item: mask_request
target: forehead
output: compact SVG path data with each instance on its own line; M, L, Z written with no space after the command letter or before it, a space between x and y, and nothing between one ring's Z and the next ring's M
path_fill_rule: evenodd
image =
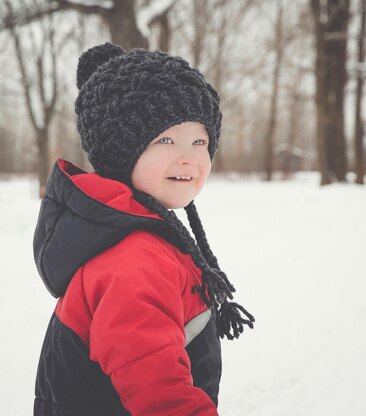
M191 134L194 135L198 134L208 136L207 130L204 124L203 124L199 122L195 122L187 121L189 122L184 122L173 126L160 133L158 137L162 136L163 135L186 136Z

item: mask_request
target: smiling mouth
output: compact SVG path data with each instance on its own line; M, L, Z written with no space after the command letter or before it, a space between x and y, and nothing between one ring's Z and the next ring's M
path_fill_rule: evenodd
M178 182L187 182L187 183L193 180L193 177L190 177L190 179L179 179L175 177L168 177L167 179Z

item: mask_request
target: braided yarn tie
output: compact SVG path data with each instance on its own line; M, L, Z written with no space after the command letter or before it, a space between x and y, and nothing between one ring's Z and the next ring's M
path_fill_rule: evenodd
M202 270L202 286L195 285L191 289L191 293L199 293L207 306L214 307L217 312L217 321L218 333L221 338L225 336L230 340L237 338L243 331L245 325L253 328L254 317L240 305L236 303L227 301L227 298L233 299L233 293L235 289L224 272L220 269L216 258L213 254L210 248L199 217L193 201L185 208L188 216L190 225L197 241L196 243L185 226L176 215L174 211L169 211L156 199L147 193L137 190L132 186L133 193L135 199L160 216L175 231L183 246L186 253L190 254L196 266ZM249 319L243 319L240 313L241 312Z

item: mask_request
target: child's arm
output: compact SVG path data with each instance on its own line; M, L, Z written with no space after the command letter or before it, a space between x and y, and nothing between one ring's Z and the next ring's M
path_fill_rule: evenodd
M139 233L127 238L116 246L86 264L84 271L85 290L93 317L90 332L90 358L100 364L103 371L108 374L124 406L135 416L173 415L178 416L217 416L217 410L209 396L202 390L193 386L189 357L185 349L184 314L181 292L185 283L179 271L179 265L167 248L154 237L146 233ZM88 288L88 282L92 282L92 287Z

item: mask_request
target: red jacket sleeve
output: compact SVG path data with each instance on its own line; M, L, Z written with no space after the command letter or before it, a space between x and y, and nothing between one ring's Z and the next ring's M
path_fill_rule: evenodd
M174 415L179 416L214 416L218 414L215 406L208 395L202 390L193 386L189 357L185 349L184 312L181 293L185 283L179 266L172 252L161 242L157 243L157 237L144 233L144 244L133 244L135 237L128 237L117 245L91 260L85 265L84 272L85 291L92 315L90 330L90 359L99 363L103 371L108 374L125 408L134 416Z

